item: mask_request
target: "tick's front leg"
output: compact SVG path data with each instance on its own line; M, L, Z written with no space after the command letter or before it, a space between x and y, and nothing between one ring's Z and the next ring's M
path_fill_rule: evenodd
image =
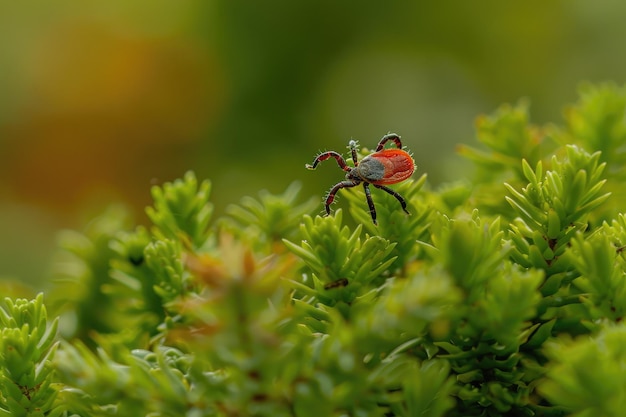
M345 188L350 188L358 185L360 183L353 181L345 180L335 185L328 193L325 200L325 206L326 214L330 216L330 206L333 202L336 194L340 189Z
M319 163L330 158L334 158L337 162L340 168L348 173L351 169L346 163L343 157L338 153L334 151L328 151L322 153L317 156L311 165L307 164L305 166L307 169L314 170Z

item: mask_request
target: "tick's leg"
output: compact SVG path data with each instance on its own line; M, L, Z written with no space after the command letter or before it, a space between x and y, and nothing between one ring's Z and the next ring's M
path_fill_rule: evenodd
M366 197L370 212L371 217L374 224L375 225L377 225L376 216L376 212L374 203L372 198L370 189L369 188L369 183L365 182L363 184Z
M401 141L400 136L394 133L393 133L385 135L381 140L380 140L376 149L376 153L377 152L383 149L386 143L391 140L394 141L394 142L398 149L402 149L402 145Z
M325 201L325 206L326 214L330 216L330 206L333 202L336 194L340 189L345 188L350 188L358 185L361 182L350 181L346 180L341 182L337 184L329 191Z
M387 187L386 186L373 184L376 188L380 189L390 194L396 198L399 202L401 205L403 210L408 214L410 214L408 210L407 211L407 206L406 202L402 196L398 193L391 189Z
M348 148L350 149L352 158L354 163L355 168L357 165L358 167L357 152L359 145L358 141L354 140L350 140Z
M343 157L338 153L334 151L328 151L320 154L314 160L312 165L306 164L305 167L312 170L316 168L319 163L330 158L334 158L337 162L340 168L347 172L349 172L352 168L348 167Z

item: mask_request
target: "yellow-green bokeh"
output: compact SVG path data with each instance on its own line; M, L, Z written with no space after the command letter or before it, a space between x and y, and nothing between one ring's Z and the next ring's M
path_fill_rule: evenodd
M213 199L219 216L225 205L264 187L278 193L295 179L304 182L303 193L321 195L343 174L330 164L311 173L303 168L320 149L343 150L351 137L371 148L384 133L398 132L415 157L419 173L428 172L430 182L438 183L466 175L464 163L453 153L456 143L473 141L473 120L478 114L492 111L498 104L528 97L535 122L560 121L563 105L574 100L580 81L625 81L626 59L620 46L625 35L626 4L616 1L598 3L581 1L473 2L350 2L273 0L262 2L214 0L86 2L69 0L50 3L4 2L0 7L0 276L40 283L48 271L55 231L62 227L79 227L110 203L124 201L142 222L142 208L150 202L149 185L182 176L189 169L213 181Z

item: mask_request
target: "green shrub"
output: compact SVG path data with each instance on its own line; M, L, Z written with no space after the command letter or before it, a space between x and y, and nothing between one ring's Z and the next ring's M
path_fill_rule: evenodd
M57 283L46 299L57 318L48 318L42 294L31 300L6 300L0 311L0 416L566 416L619 416L626 407L626 257L626 217L620 213L626 201L626 91L613 85L583 86L579 102L566 110L564 126L529 124L528 105L504 106L476 123L480 148L462 146L459 151L476 165L475 177L432 189L424 176L397 185L413 215L405 215L391 195L376 193L379 226L372 225L361 189L344 190L351 221L340 207L329 217L311 216L320 210L319 201L299 199L300 187L294 183L280 196L263 192L228 208L223 218L213 220L209 181L198 182L194 174L152 189L154 205L146 210L152 226L134 228L122 208L112 208L82 233L66 232L61 239L65 258L56 273Z

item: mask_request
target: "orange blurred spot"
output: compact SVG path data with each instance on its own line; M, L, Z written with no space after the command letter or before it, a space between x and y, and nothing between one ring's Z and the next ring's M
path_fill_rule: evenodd
M25 51L21 85L26 85L24 105L17 109L9 124L0 125L0 136L7 140L3 151L2 176L10 191L18 198L64 210L103 187L117 190L132 203L138 194L145 196L149 178L177 175L186 168L184 160L194 143L200 140L218 116L224 97L222 80L210 50L198 40L181 37L157 38L127 36L97 22L66 22L42 34L35 48Z

